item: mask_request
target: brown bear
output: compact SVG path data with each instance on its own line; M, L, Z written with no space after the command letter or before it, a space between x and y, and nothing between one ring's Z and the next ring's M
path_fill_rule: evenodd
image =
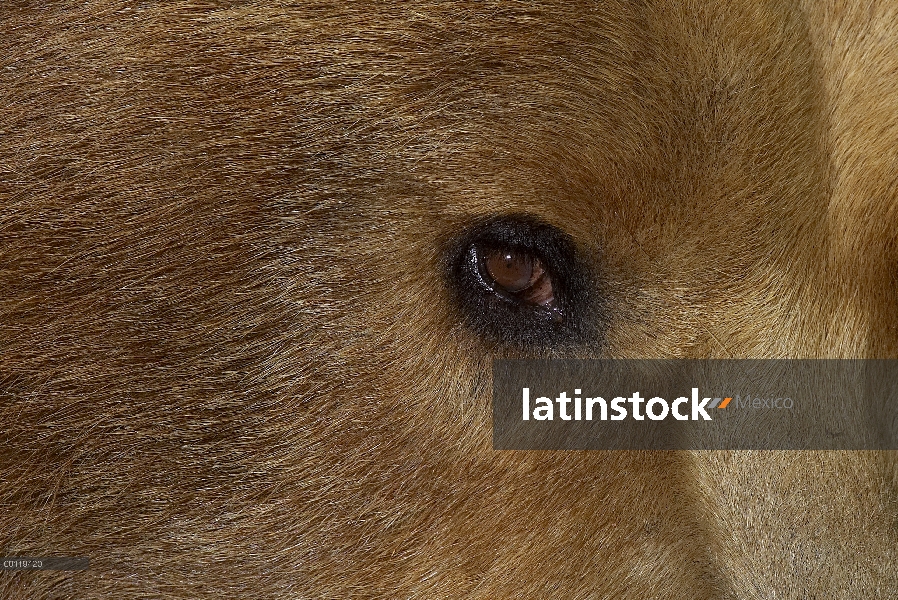
M2 598L741 598L898 598L898 459L895 452L729 451L495 451L491 443L491 362L502 357L660 358L898 358L898 2L287 2L98 0L38 2L18 0L0 7L0 538L2 556L89 556L88 570L0 572Z

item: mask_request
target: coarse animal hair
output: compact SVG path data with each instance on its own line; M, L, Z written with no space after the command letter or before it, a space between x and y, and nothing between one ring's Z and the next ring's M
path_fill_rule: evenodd
M897 358L898 333L898 5L895 1L573 2L291 2L95 0L38 2L15 0L0 6L0 535L2 556L89 556L88 571L0 572L2 598L805 598L898 598L898 461L894 452L498 452L491 449L490 360L510 356L729 358ZM585 325L572 333L487 318L447 267L454 248L478 227L520 217L550 228L555 256L579 256L570 266L590 300L576 306Z

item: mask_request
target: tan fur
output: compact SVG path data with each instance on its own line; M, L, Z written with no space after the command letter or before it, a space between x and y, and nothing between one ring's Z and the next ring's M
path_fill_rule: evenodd
M561 354L610 357L898 357L898 6L893 2L283 3L100 1L4 4L0 12L0 553L91 557L89 572L0 573L2 598L898 598L898 459L887 452L496 452L491 449L489 399L491 358L546 353L492 342L465 325L441 274L446 245L480 218L512 213L535 216L568 233L601 273L609 321L606 335Z

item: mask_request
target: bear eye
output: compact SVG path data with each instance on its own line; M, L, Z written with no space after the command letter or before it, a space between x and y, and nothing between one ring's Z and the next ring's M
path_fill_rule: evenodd
M540 258L526 249L506 247L500 248L479 247L475 246L474 250L480 273L485 282L493 291L507 299L533 305L537 305L552 310L554 318L560 318L560 313L557 309L552 279Z
M605 322L599 286L570 237L558 228L525 215L495 216L471 225L444 246L444 263L446 280L460 314L469 328L484 338L517 347L547 348L598 341Z

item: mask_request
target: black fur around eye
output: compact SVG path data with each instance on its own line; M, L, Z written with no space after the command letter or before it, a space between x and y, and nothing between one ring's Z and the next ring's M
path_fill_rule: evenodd
M506 344L518 346L552 346L585 342L595 337L597 328L591 325L596 315L595 286L571 238L557 228L525 216L506 216L492 219L476 225L455 241L448 255L448 276L451 289L468 325L480 335Z

